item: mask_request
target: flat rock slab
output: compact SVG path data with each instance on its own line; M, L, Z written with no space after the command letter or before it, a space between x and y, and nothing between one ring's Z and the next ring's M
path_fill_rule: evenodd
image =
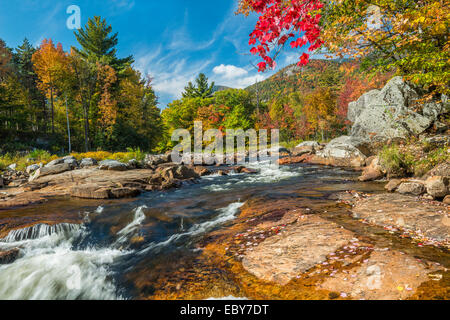
M296 223L287 227L285 232L267 239L261 243L251 251L247 250L242 263L245 269L257 277L264 280L276 282L283 285L287 284L291 279L318 264L324 262L329 254L334 252L341 247L347 244L354 237L351 232L340 227L336 224L315 216L308 216L304 219L300 220Z
M368 197L360 200L356 202L352 210L354 217L367 220L370 223L384 227L391 226L413 232L418 236L437 241L448 247L450 241L449 237L450 231L450 211L447 205L435 202L425 201L415 197L398 194L381 194Z
M396 251L373 251L371 255L364 263L359 266L349 270L345 273L341 272L331 278L327 278L318 288L337 292L343 297L355 299L380 300L394 300L405 299L411 296L422 283L430 280L429 274L438 270L438 267L426 265L410 256Z

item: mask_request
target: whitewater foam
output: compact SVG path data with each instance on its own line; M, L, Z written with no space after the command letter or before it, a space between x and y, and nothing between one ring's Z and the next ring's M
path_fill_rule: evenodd
M11 231L6 238L0 240L0 250L5 250L13 248L20 248L19 256L17 260L10 264L0 266L0 299L20 300L87 299L120 299L121 297L117 295L115 285L110 279L112 274L109 267L117 258L126 252L107 248L90 248L76 249L75 242L88 236L89 232L84 225L60 224L52 226L41 224L30 227Z
M187 236L192 237L210 231L217 226L229 221L234 220L235 216L244 203L240 202L232 203L226 207L217 210L219 213L215 219L210 221L206 221L202 223L193 225L189 230L183 233L178 233L171 236L166 240L162 242L156 243L152 243L144 249L139 252L139 254L144 254L153 249L166 246L179 239Z

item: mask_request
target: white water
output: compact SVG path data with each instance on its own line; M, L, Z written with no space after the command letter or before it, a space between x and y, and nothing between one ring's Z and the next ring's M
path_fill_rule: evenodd
M234 219L236 214L239 210L239 209L245 204L241 202L232 203L224 208L218 209L219 214L214 220L208 221L198 224L193 225L187 232L175 234L170 237L165 241L157 243L152 243L147 247L139 252L139 254L145 254L150 250L156 248L165 246L185 236L195 236L200 234L205 233L213 229L213 228L226 222Z
M134 235L135 235L142 223L145 219L146 217L144 211L148 207L144 205L144 206L139 207L134 210L135 213L134 218L131 223L126 226L116 234L120 237L115 242L116 245L125 243L128 240Z
M87 236L88 232L83 225L76 225L62 224L51 226L41 224L28 228L11 231L9 235L0 241L0 250L7 250L13 248L20 248L19 258L11 264L0 266L0 299L28 299L32 300L69 299L119 299L114 284L110 282L109 277L111 273L108 268L116 258L125 253L119 250L90 248L79 250L74 250L73 245L76 240Z
M230 190L236 187L236 185L252 185L260 183L272 183L287 179L301 175L301 171L294 171L290 168L271 163L270 161L258 162L248 164L246 167L260 171L256 174L230 174L232 182L208 185L203 188L206 190L216 192ZM206 180L212 180L217 178L217 175L203 177Z

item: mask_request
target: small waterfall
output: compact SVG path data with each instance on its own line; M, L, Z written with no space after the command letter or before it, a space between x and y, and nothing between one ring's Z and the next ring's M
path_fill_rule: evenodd
M133 220L130 223L116 234L120 237L116 240L115 244L122 244L124 243L134 235L135 235L142 223L145 219L146 217L144 211L148 207L144 205L135 209L134 212L135 212Z
M219 214L214 220L208 221L198 224L193 225L187 232L174 234L166 240L162 242L156 243L152 243L144 249L139 252L139 254L144 254L152 249L166 246L179 239L186 236L194 236L211 231L215 227L226 222L234 219L239 210L245 203L239 202L231 203L231 204L224 208L218 209Z
M52 225L44 224L39 224L29 227L10 231L8 235L4 238L0 240L0 242L4 242L8 243L19 242L29 240L34 240L50 236L57 234L59 235L64 234L70 234L81 229L83 226L76 224L63 223L61 224Z
M15 248L20 248L19 258L11 264L0 265L0 299L24 300L85 299L101 300L112 299L121 299L111 278L112 274L109 267L121 256L127 252L108 248L77 248L77 243L90 234L87 226L63 223L55 225L40 224L35 226L11 231L6 238L0 240L0 250Z

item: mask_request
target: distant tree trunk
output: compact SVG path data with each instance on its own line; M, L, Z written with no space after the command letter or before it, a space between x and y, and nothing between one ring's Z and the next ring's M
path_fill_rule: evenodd
M85 146L85 151L88 152L89 152L89 126L88 113L88 109L86 105L86 103L83 103L84 116L84 120Z
M52 120L51 118L52 124L52 134L56 133L55 132L54 123L54 103L53 92L53 88L49 89L51 90L50 96L51 100L51 116Z
M67 100L67 95L65 100L66 104L66 119L67 123L68 137L69 150L69 154L71 154L72 153L71 140L70 124L69 119L68 107Z

